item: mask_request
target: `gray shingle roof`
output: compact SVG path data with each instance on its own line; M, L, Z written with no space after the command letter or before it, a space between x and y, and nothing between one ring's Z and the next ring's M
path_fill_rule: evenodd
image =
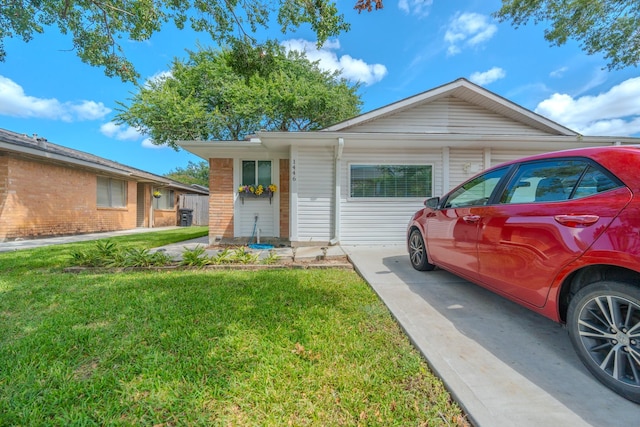
M4 129L0 129L0 152L5 151L19 153L44 160L60 162L92 169L106 173L128 176L130 180L151 182L161 185L199 194L208 194L208 190L200 186L193 186L181 183L159 175L148 172L81 151L73 149L49 142L44 138L36 135L30 136L9 131Z

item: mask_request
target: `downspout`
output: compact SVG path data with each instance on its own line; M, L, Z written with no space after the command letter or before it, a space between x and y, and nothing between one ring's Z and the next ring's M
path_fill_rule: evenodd
M335 183L334 204L333 238L329 242L331 246L338 244L340 240L340 219L341 187L341 169L342 161L341 163L344 145L344 139L340 137L337 142L337 145L335 149L334 168Z

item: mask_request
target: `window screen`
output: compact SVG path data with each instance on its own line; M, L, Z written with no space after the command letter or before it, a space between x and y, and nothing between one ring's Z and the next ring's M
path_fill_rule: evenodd
M126 181L108 178L106 177L97 177L97 206L102 207L126 207Z
M166 188L156 189L161 193L161 197L153 199L153 204L155 209L164 210L170 210L174 208L174 191Z
M432 193L432 165L350 165L350 195L354 198L365 198L369 197L386 198L430 197Z

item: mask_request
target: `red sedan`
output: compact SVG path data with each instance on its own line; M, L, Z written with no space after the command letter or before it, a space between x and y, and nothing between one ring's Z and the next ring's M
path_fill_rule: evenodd
M613 146L562 151L529 157L490 168L442 196L428 199L424 208L413 215L408 227L407 240L411 264L415 269L428 271L439 267L485 287L549 318L566 324L572 344L587 368L604 384L626 398L640 404L640 148L632 146Z

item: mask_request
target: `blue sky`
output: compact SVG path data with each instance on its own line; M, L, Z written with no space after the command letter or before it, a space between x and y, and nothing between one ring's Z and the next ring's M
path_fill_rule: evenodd
M543 38L544 24L525 26L515 30L508 22L499 23L490 16L502 3L498 0L386 0L384 10L359 14L353 10L354 0L338 0L338 6L351 24L350 31L328 41L320 51L316 49L313 34L305 29L282 35L276 27L267 34L291 49L307 49L307 55L328 69L342 70L343 77L362 83L360 94L364 103L363 113L464 77L524 107L539 113L585 135L620 136L640 136L640 70L634 66L617 71L607 71L605 59L598 55L587 56L573 40L561 47L553 47ZM54 143L84 151L157 174L163 174L201 159L188 153L154 145L133 129L117 126L112 122L121 101L126 103L135 90L134 85L122 83L119 78L107 78L102 70L82 63L70 49L71 40L51 29L27 43L17 39L6 39L7 62L0 63L0 128L30 135L37 134ZM173 58L185 58L187 49L212 45L206 34L187 30L179 31L169 24L146 42L122 42L127 55L134 63L144 80L168 71Z

